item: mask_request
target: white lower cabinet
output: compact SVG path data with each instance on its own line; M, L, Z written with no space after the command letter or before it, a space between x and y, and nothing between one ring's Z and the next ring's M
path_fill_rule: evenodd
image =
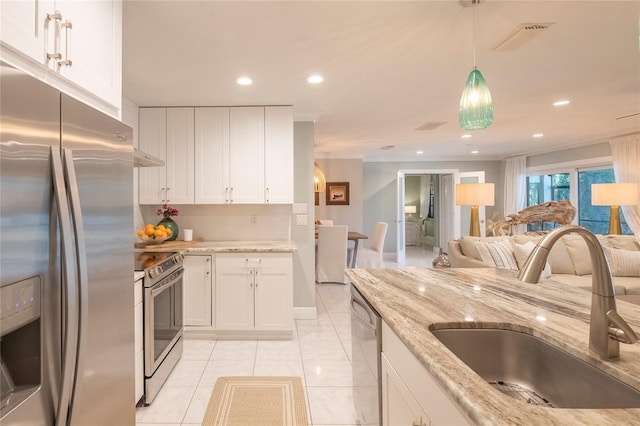
M142 398L144 391L144 362L143 329L143 281L142 279L135 282L134 287L134 340L135 368L134 372L135 378L135 404Z
M217 330L238 331L254 330L259 331L291 331L293 327L293 306L292 253L224 253L216 255L215 276L215 322Z
M398 425L450 425L454 426L471 425L472 423L460 409L456 403L441 387L431 375L384 321L382 327L382 391L383 425L393 426Z
M213 327L213 317L212 313L213 299L213 263L211 255L186 255L184 258L184 267L185 271L184 278L184 326Z
M382 374L383 414L383 425L401 425L424 426L430 425L429 419L384 354L382 354L381 369Z

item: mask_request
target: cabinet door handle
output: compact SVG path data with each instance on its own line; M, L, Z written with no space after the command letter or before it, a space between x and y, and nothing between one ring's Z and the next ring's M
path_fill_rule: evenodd
M229 189L227 186L225 189L225 202L228 203L229 203Z
M266 187L266 203L269 203L270 194L269 191L269 187Z
M67 66L72 67L72 62L69 58L70 33L70 31L73 27L71 21L67 20L61 24L61 28L65 28L65 56L64 60L58 61L57 64L59 70L63 66Z
M48 29L50 21L55 21L53 26L54 30L54 36L53 38L54 42L54 46L53 53L47 52L46 57L47 61L54 59L61 59L62 56L58 49L59 29L58 23L62 20L62 16L60 12L56 10L53 14L46 14L46 29L48 35Z
M233 189L235 188L231 187L230 190L230 203L233 203Z

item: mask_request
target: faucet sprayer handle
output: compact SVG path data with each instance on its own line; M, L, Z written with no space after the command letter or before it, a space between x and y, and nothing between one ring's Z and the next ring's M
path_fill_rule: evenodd
M612 322L615 327L609 327L608 330L609 336L615 340L623 343L632 344L636 343L638 340L637 336L635 333L622 317L614 310L609 310L606 314L607 318Z

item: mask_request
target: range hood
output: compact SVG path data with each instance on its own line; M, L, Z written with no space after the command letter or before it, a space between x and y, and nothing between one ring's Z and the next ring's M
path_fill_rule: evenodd
M165 165L164 161L145 152L141 151L134 147L134 167L161 167Z

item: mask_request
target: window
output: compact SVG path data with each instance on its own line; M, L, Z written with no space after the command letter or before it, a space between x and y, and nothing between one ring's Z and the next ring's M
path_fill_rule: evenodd
M568 171L563 170L551 173L532 174L527 177L527 207L550 201L570 200L577 210L577 219L573 221L597 234L608 234L610 210L610 206L591 206L591 184L598 183L610 183L615 182L613 169L609 166L601 166L586 168L573 168ZM550 223L533 223L527 225L527 230L531 232L552 230L557 224L549 222ZM621 213L621 224L623 234L633 234Z
M528 200L527 206L531 206L543 203L549 201L570 200L570 173L556 173L547 175L527 176ZM555 225L555 223L532 223L527 225L527 230L532 232L541 231L550 231Z
M591 184L598 183L615 183L614 172L612 168L608 169L578 171L578 213L579 225L584 227L597 234L608 234L609 226L610 210L610 206L595 206L591 205ZM621 211L620 217L622 230L623 234L633 235L624 218L624 216Z

